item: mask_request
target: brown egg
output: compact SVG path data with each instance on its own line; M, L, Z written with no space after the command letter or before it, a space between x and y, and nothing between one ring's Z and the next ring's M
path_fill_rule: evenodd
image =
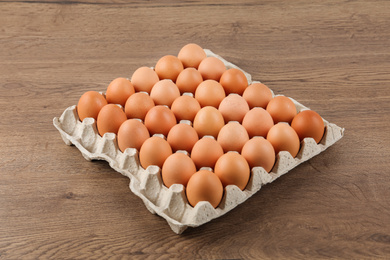
M249 112L249 107L245 99L241 96L237 94L231 94L224 98L220 104L218 109L224 117L225 123L227 123L230 121L238 121L240 124L247 112Z
M143 120L150 109L155 106L153 99L146 93L144 92L137 92L129 97L125 104L125 111L127 118L137 118Z
M324 134L325 129L324 122L320 115L316 112L312 110L304 110L297 114L292 121L291 126L297 133L301 141L305 138L309 137L314 139L318 143L320 142Z
M228 185L235 185L243 191L246 187L250 177L250 169L248 164L246 160L243 156L236 152L228 152L221 156L216 163L214 171L221 181L224 187Z
M152 69L148 67L139 67L133 74L131 78L131 81L133 85L136 92L140 92L143 91L149 93L154 85L155 84L159 81L159 78L156 72Z
M107 102L103 95L95 91L88 91L83 94L80 98L77 105L77 112L80 120L83 121L85 118L90 117L95 119L96 122L98 114L103 106L107 105Z
M189 156L183 153L178 152L171 155L166 159L162 167L161 173L163 182L165 186L169 187L174 184L182 184L185 188L189 180L192 175L197 171L194 163Z
M97 127L98 133L102 136L107 132L109 132L117 134L118 130L122 123L126 121L127 119L126 115L122 108L114 104L107 104L101 109L97 117Z
M225 153L229 151L234 151L241 152L241 150L244 145L249 139L249 138L248 134L245 128L239 123L235 121L232 121L227 124L223 126L219 132L217 140L223 149Z
M268 104L266 109L270 114L272 117L275 124L279 122L285 122L290 123L297 113L297 111L295 105L291 99L285 96L275 96L274 98L270 100Z
M151 91L150 96L153 100L156 105L165 105L169 107L171 107L172 104L174 100L180 96L180 92L178 88L174 82L168 79L166 79L158 82L154 85Z
M145 169L151 165L155 165L161 168L168 157L172 154L172 150L168 142L164 138L157 136L152 136L146 140L140 148L139 157L140 162L141 166Z
M123 152L128 148L134 148L140 151L140 149L145 140L149 138L150 136L148 131L145 125L140 121L136 119L129 119L124 122L123 122L118 131L117 138L118 145L119 149Z
M199 65L198 69L201 74L202 74L203 80L211 79L214 80L219 81L222 75L226 70L226 68L223 62L219 59L215 57L205 57Z
M271 143L275 150L276 155L281 151L288 151L294 158L299 151L300 147L300 141L298 136L294 129L287 123L282 122L274 125L269 131L267 135L267 140Z
M159 59L155 66L155 70L160 80L165 79L170 79L175 82L178 76L184 68L182 63L176 56L170 55L166 55Z
M199 65L201 61L205 58L206 58L206 54L204 50L198 45L194 43L190 43L181 48L178 55L179 61L180 59L186 69L188 67L198 68Z
M242 149L241 154L247 161L250 167L250 168L257 167L263 167L267 172L271 171L274 165L276 157L275 155L275 151L271 143L263 137L254 137L245 143L244 147Z
M191 93L195 93L197 87L203 80L202 76L198 70L194 68L185 68L178 76L176 82L177 87L179 88L181 94L185 93L186 92Z
M267 105L271 99L272 99L273 95L270 89L265 85L261 83L253 83L246 88L243 94L243 98L247 101L248 104L251 109L255 107L261 107L265 109L266 109Z
M131 95L135 92L134 88L132 84L128 79L122 78L116 78L111 82L107 88L106 95L107 102L110 103L115 104L119 104L123 107L124 107L126 102L130 95Z
M261 136L266 137L269 130L274 124L271 115L264 109L260 107L254 107L256 108L252 108L249 112L247 112L242 122L242 124L247 131L250 138L254 137L255 136Z
M247 87L248 86L248 82L246 77L244 73L240 70L235 68L231 68L223 73L220 79L220 83L224 88L226 95L230 94L231 93L236 93L240 95L242 95L244 91Z
M195 207L198 202L203 201L208 201L215 209L219 205L222 199L223 193L223 186L220 180L217 175L210 171L206 170L200 170L192 175L187 184L186 193L188 201L191 206Z
M194 119L193 126L197 132L200 138L206 135L209 135L214 136L215 139L217 137L220 130L224 125L224 120L222 114L215 107L207 106L199 110Z
M213 137L209 136L204 136L204 137L195 143L191 152L191 157L198 169L202 168L203 167L207 167L214 168L216 162L219 158L221 156L224 154L223 150L221 146Z
M175 152L179 150L184 150L190 153L194 145L198 140L198 135L196 131L193 127L188 124L184 123L181 123L174 125L170 130L167 137L168 142L171 146L173 151Z
M175 115L177 121L186 120L193 122L194 119L197 113L201 108L200 104L199 103L196 99L191 96L185 94L175 99L175 100L172 104L171 109Z
M173 113L168 107L159 105L151 108L146 115L144 123L151 135L158 134L162 134L165 136L167 136L171 128L175 125L176 125L176 119Z
M196 98L201 106L201 107L210 106L214 106L212 107L218 108L221 102L225 97L225 92L221 84L218 82L214 80L206 80L201 83L198 86L195 92L195 100Z

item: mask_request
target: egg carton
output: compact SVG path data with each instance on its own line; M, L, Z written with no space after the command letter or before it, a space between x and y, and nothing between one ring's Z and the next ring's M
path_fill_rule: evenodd
M254 195L264 185L272 182L298 165L319 154L343 137L344 129L323 119L325 126L325 133L319 145L311 138L305 138L301 143L299 154L294 159L287 150L277 153L275 165L269 174L261 167L255 167L251 169L251 176L246 188L242 191L235 185L226 186L222 200L218 207L214 208L209 202L203 201L192 207L187 200L184 186L180 184L175 184L168 188L162 183L161 170L158 166L149 166L146 170L140 166L137 149L129 148L122 152L118 148L115 133L105 133L102 137L98 134L95 119L87 118L81 122L78 117L75 104L65 109L61 116L53 118L53 123L60 133L62 138L67 145L73 145L78 148L85 159L89 161L94 160L105 160L115 170L130 179L129 187L132 192L143 200L146 207L151 213L156 214L164 218L175 233L179 234L189 227L197 227L225 214ZM222 60L227 68L240 68L209 50L205 50L207 55L216 57ZM310 109L290 97L298 111ZM260 81L252 81L251 75L244 71L249 84Z

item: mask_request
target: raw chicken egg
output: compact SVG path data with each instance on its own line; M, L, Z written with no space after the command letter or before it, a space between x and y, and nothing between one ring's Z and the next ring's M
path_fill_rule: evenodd
M250 177L250 168L245 158L240 154L236 152L228 152L221 156L216 163L214 171L221 181L224 187L228 185L235 185L243 191L246 187Z
M251 138L255 136L261 136L266 137L269 130L274 124L273 120L269 112L264 109L260 107L254 107L256 108L252 108L249 112L247 112L242 122L242 124L247 131L250 138Z
M215 57L205 57L199 65L198 69L201 74L202 74L203 80L212 79L214 80L219 81L222 75L226 70L226 68L223 62L219 59Z
M223 126L219 132L217 140L223 149L225 153L229 151L234 151L241 152L241 150L244 145L249 139L249 138L248 134L245 128L239 123L235 121L232 121L227 124Z
M166 55L159 59L155 66L155 70L160 80L165 79L170 79L175 82L178 76L184 68L182 63L176 56L170 55Z
M127 118L137 118L143 120L150 109L155 106L153 99L146 93L144 92L137 92L129 97L126 102L125 107L125 111Z
M200 73L197 69L193 68L185 68L178 76L176 82L176 84L179 89L181 94L185 93L186 92L192 93L194 94L198 85L203 81L202 75Z
M257 167L263 167L269 173L272 169L276 160L275 151L271 143L263 137L254 137L245 143L242 149L241 154L247 161L250 167L250 168Z
M190 153L194 145L198 140L198 135L196 131L191 125L185 123L181 123L174 125L170 130L167 137L168 142L171 146L173 151L184 150Z
M154 85L155 84L159 81L159 78L156 72L152 69L148 67L141 67L134 71L134 72L131 78L131 81L136 92L140 92L143 91L149 93Z
M248 82L246 77L244 73L239 69L235 68L232 68L227 70L221 75L220 82L224 89L226 94L235 93L242 95L244 91L247 87L248 86Z
M223 99L219 106L219 110L223 116L226 124L230 121L237 121L241 123L244 117L249 110L249 107L245 99L241 96L237 94L231 94L229 95Z
M201 83L198 86L195 92L195 99L198 100L199 104L203 107L208 106L212 106L216 108L218 108L221 102L225 97L225 92L222 86L218 81L212 80L206 80Z
M324 134L325 127L324 122L320 115L316 112L312 110L304 110L297 114L292 121L291 126L297 133L301 141L305 138L310 137L314 139L318 143L320 142Z
M177 152L169 156L165 161L162 167L161 173L163 182L165 186L169 187L174 184L182 184L185 188L189 180L192 175L197 171L194 163L189 156L181 152Z
M97 118L97 117L102 107L107 106L107 102L103 95L95 91L88 91L83 94L80 98L77 105L77 112L80 120L83 121L85 118L90 117L95 119L96 122Z
M144 123L151 135L158 134L162 134L165 136L167 136L171 128L175 125L176 125L176 119L173 113L168 107L159 105L151 108L146 115Z
M163 138L159 136L152 136L145 141L140 148L139 157L140 162L141 166L145 169L151 165L155 165L161 168L168 157L172 154L172 150L168 142Z
M175 99L175 100L172 104L171 109L176 117L177 121L186 120L193 121L197 113L201 108L201 107L198 101L193 97L189 95L185 94L181 96Z
M134 88L132 84L128 79L122 78L116 78L111 82L107 88L106 94L106 98L108 103L119 104L123 107L124 107L126 102L130 95L131 95L135 92Z
M140 120L134 119L129 119L124 122L123 122L118 131L117 137L118 145L119 149L123 152L128 148L134 148L140 151L140 149L145 140L147 140L150 136L148 131L146 127Z
M219 110L218 110L214 107L210 106L206 106L199 110L194 119L193 126L197 132L200 138L206 135L210 135L215 137L216 139L220 130L224 125L224 120L222 115Z
M192 175L187 184L186 193L188 201L191 206L195 207L198 202L203 201L208 201L215 209L219 205L222 199L223 193L223 186L220 180L217 175L210 171L206 170L200 170Z
M118 105L112 104L107 104L101 109L97 117L97 127L98 133L102 136L107 132L109 132L117 134L118 130L122 123L126 121L127 119L126 115L122 108L121 109Z
M194 43L190 43L181 48L178 54L179 61L180 59L185 68L192 67L197 69L202 60L206 58L206 54L204 50L198 45Z
M194 162L198 169L202 168L203 167L207 167L214 168L216 162L219 158L221 156L224 154L223 150L220 144L211 136L204 136L203 138L196 142L192 149L191 154L191 158Z
M297 113L297 111L295 105L291 99L285 96L277 96L272 99L269 102L266 109L270 114L272 117L275 124L279 122L285 122L290 123Z
M165 105L169 107L171 107L172 104L174 100L180 96L180 92L176 84L172 81L168 79L158 81L153 87L151 91L150 96L153 100L156 105Z
M274 125L269 131L267 135L267 140L271 143L275 150L276 155L281 151L288 151L294 158L298 154L300 147L300 141L298 135L295 131L289 124L284 122L281 122Z
M261 83L253 83L246 88L243 94L243 98L247 101L248 104L251 109L255 107L261 107L265 109L272 98L273 96L272 91L265 85Z

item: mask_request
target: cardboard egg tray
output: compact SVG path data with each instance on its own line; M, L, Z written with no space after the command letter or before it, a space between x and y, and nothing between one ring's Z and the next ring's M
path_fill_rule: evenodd
M263 185L270 183L301 163L306 161L318 154L342 138L345 129L324 120L325 132L321 141L318 145L312 138L307 138L302 141L298 155L294 159L287 151L281 151L276 157L276 162L271 172L267 173L263 168L259 167L252 168L249 182L245 190L241 191L237 186L231 185L226 187L221 203L217 208L213 208L209 202L200 202L193 208L187 201L184 188L181 184L175 184L168 188L163 184L160 173L161 169L157 166L149 166L146 170L140 166L137 149L129 148L122 153L117 146L115 133L107 133L102 137L98 134L95 120L87 117L82 123L79 119L76 110L76 104L67 108L59 118L55 116L53 123L60 133L66 145L73 145L78 148L86 160L106 160L112 168L130 179L129 187L132 192L143 200L144 204L150 212L165 218L171 228L175 233L179 234L189 227L197 227L223 215L245 201L261 189ZM239 68L209 50L205 50L207 55L216 57L222 60L227 68ZM291 98L296 106L298 112L308 108ZM244 72L249 84L253 83L250 74Z

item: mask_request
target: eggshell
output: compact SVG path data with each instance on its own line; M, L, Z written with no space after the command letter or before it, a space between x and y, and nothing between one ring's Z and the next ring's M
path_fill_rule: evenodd
M138 150L139 151L144 141L150 137L149 133L145 125L140 121L136 119L129 119L124 122L121 125L118 131L117 136L117 140L119 149L123 152L128 148L134 148Z
M253 83L247 87L243 93L243 97L247 102L250 108L251 109L255 107L263 107L265 110L269 102L273 97L272 91L265 85L261 83Z
M217 141L221 146L223 149L225 153L229 151L234 151L241 152L241 150L244 145L249 139L248 133L242 125L235 121L232 121L222 127L218 135Z
M250 168L257 167L263 167L267 172L271 171L275 163L276 158L274 149L271 143L263 137L254 137L246 142L242 149L241 154L247 161L250 167Z
M223 193L223 186L220 180L217 175L210 171L206 170L200 170L192 175L188 182L186 189L186 193L188 201L194 208L198 202L203 201L208 201L215 208L218 206L222 199Z
M173 151L184 150L190 153L194 145L198 140L198 135L196 131L191 125L185 123L181 123L173 126L170 130L167 136L167 140L168 142L171 146Z
M171 55L167 55L162 57L161 57L156 64L154 68L160 80L165 79L169 79L175 82L178 76L184 68L182 62L175 56Z
M147 113L151 108L155 106L155 104L153 100L147 93L143 92L137 92L129 97L126 102L125 105L125 111L127 118L137 118L143 120L144 120Z
M200 138L206 135L210 135L215 137L216 139L220 130L224 125L224 120L222 114L215 107L207 106L199 110L194 119L193 126L197 132Z
M264 109L260 107L254 107L256 108L252 108L249 112L247 112L243 119L242 124L247 131L250 138L254 137L255 136L261 136L266 137L269 130L274 124L271 115Z
M146 115L144 123L151 135L158 134L162 134L165 136L167 136L171 128L175 125L176 125L176 119L173 112L168 108L169 107L159 105L151 108Z
M221 181L224 187L231 185L235 185L243 191L246 187L250 177L250 169L248 164L246 160L243 156L236 152L228 152L221 156L216 163L215 168L215 173Z
M297 155L300 148L300 141L298 136L294 129L288 124L283 122L281 122L274 125L269 131L267 135L267 140L271 143L275 150L275 154L277 154L281 151L288 151L293 158Z
M183 64L185 68L192 67L197 69L201 61L205 58L206 58L206 54L202 47L201 48L198 44L192 43L190 43L181 48L181 49L178 54L178 58L180 59Z
M105 133L110 132L116 134L117 134L118 130L122 123L126 121L127 119L126 115L122 108L114 104L107 104L101 109L97 117L97 128L100 135L103 136Z
M192 93L194 94L198 85L203 81L202 75L201 74L197 69L193 68L186 68L179 74L176 80L176 84L179 89L181 94L186 93L184 92Z
M285 96L275 96L274 98L270 100L268 104L266 109L270 114L272 117L275 124L279 122L285 122L290 123L297 113L297 110L294 103L293 103L291 99Z
M202 76L204 81L205 80L211 79L214 80L219 81L222 75L226 70L226 68L224 64L221 60L216 57L208 57L204 59L203 59L201 63L199 65L198 69Z
M132 84L128 79L124 78L116 78L111 82L107 88L106 95L107 102L109 103L116 104L120 104L123 108L129 96L136 92L135 91L134 88Z
M165 161L162 167L161 173L163 182L165 186L169 187L174 184L182 184L183 186L187 186L188 181L193 174L197 171L194 163L189 156L183 153L178 152L169 156Z
M156 72L152 69L144 66L139 68L132 74L131 81L136 92L140 92L143 91L149 93L154 85L155 84L159 81L159 78Z
M171 110L172 110L177 120L177 121L186 120L193 122L194 119L197 113L201 108L200 104L199 103L194 97L187 95L183 95L175 99L171 106Z
M103 106L107 105L107 102L103 95L95 91L88 91L83 94L80 98L77 105L77 110L78 116L81 122L82 121L88 117L94 118L96 122L98 114Z
M194 145L191 152L191 157L195 164L198 170L199 169L203 167L207 167L214 168L216 162L219 158L221 156L225 153L224 152L220 144L211 136L204 136L204 137L197 141Z
M291 126L297 133L301 141L305 138L309 137L314 139L318 143L320 142L324 134L324 130L325 128L323 120L320 115L316 112L312 110L304 110L297 114L292 121Z
M155 165L161 168L168 157L172 154L172 150L168 142L163 138L159 136L152 136L145 141L140 148L139 157L140 162L141 166L145 169L151 165Z
M195 92L195 100L196 98L201 106L201 107L210 106L214 106L212 107L218 108L221 102L225 97L225 92L222 86L219 82L209 79L211 80L206 80L199 84Z
M240 69L235 68L231 68L227 70L221 75L220 82L224 89L226 94L228 95L231 93L236 93L240 95L242 95L244 91L247 87L248 85L248 81L245 75Z
M249 110L249 107L245 99L241 96L237 94L229 94L228 96L224 98L220 104L218 109L224 117L225 123L227 123L230 121L237 121L241 123L244 117Z
M172 104L174 100L180 96L180 92L176 84L172 81L168 79L163 79L165 80L158 81L153 87L151 91L150 96L153 100L156 105L165 105L169 107L171 107Z

